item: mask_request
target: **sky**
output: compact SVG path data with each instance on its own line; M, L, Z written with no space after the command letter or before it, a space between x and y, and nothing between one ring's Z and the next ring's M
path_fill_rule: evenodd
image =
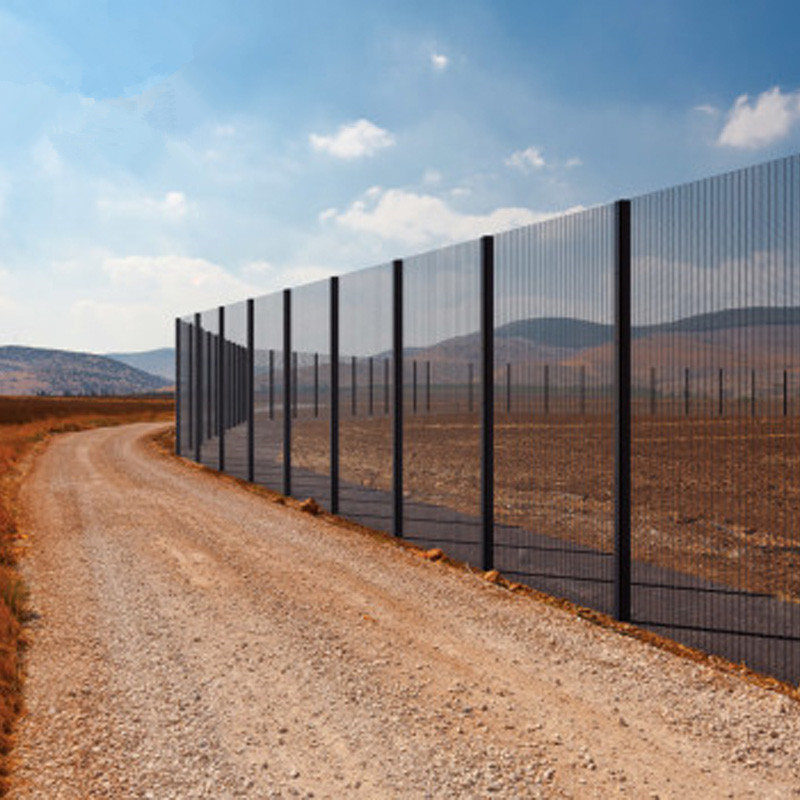
M795 1L567 0L557 3L534 0L259 0L115 0L0 0L0 343L101 352L136 351L171 345L175 317L536 221L579 207L589 207L800 152L800 60L797 56L800 5Z

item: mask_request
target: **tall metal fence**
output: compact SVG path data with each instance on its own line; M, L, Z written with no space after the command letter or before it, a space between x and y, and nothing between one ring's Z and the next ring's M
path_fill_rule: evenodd
M593 209L176 320L178 454L299 498L314 497L321 505L339 514L558 595L794 683L800 679L800 158L794 157Z

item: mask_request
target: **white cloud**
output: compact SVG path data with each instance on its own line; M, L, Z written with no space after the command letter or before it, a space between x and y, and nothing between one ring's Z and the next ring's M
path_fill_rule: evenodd
M310 144L314 150L328 153L338 158L347 159L354 159L372 155L378 151L394 144L395 140L391 133L377 126L365 119L360 119L355 122L341 126L335 134L326 136L312 133L309 137Z
M800 92L791 92L783 94L778 86L761 93L751 106L749 95L745 94L738 97L728 114L726 122L717 140L718 145L746 149L757 149L773 143L787 136L791 127L800 117Z
M711 105L707 104L702 104L694 107L693 111L694 110L700 113L702 113L708 116L715 117L719 114L719 109Z
M450 60L446 55L439 53L433 53L431 56L431 62L434 68L434 69L442 71L448 67Z
M528 172L541 169L547 165L539 147L532 146L522 150L516 151L504 161L506 165L524 172Z
M97 202L98 211L110 214L126 216L153 217L163 218L172 221L179 221L186 217L191 208L186 196L182 191L169 191L161 198L154 198L146 196L120 197L101 197Z
M442 174L438 171L433 169L429 169L424 172L422 179L423 184L428 185L435 185L441 183L442 179Z
M345 212L328 214L327 219L334 219L338 225L357 231L371 233L383 238L415 246L432 246L465 240L541 221L553 217L557 214L538 213L525 208L513 207L503 207L482 215L463 214L455 210L440 198L430 195L413 193L398 189L388 189L369 203L363 199L355 200Z
M583 165L583 161L578 157L571 157L565 163L566 168L574 168Z

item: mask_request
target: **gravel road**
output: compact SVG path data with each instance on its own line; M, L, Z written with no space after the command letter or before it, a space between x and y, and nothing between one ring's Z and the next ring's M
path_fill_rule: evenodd
M423 559L383 539L343 528L283 506L155 452L146 440L159 426L144 424L58 436L37 461L22 491L29 550L24 563L37 617L30 627L26 715L19 728L14 798L158 798L633 797L637 798L800 797L800 706L792 700L706 666L684 660L487 582L472 573Z

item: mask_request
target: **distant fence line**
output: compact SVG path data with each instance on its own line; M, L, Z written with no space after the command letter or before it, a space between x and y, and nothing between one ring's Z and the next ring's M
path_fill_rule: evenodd
M313 496L327 509L426 546L440 546L457 558L646 627L793 682L800 680L800 483L796 472L800 462L800 157L796 156L348 274L176 320L177 453L297 497Z

